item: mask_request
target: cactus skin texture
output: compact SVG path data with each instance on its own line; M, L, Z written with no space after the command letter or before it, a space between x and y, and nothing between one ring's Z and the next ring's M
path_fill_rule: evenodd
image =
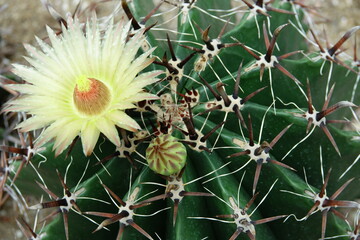
M360 154L359 132L344 130L350 123L330 123L334 120L352 119L356 105L360 105L360 91L355 83L359 76L359 67L353 64L357 59L331 55L335 49L319 51L312 34L306 36L314 42L315 51L308 49L308 44L299 31L306 31L310 28L303 19L310 14L307 8L292 1L276 1L266 4L268 17L260 13L255 17L246 12L240 19L220 17L228 12L212 11L232 9L230 0L174 1L164 1L157 13L176 7L180 13L176 27L176 18L168 23L178 34L156 30L163 21L163 15L150 17L145 26L158 22L145 33L148 46L154 47L155 62L143 71L162 70L164 80L146 87L148 91L159 96L158 100L137 103L138 108L127 111L147 133L140 137L124 130L119 130L119 135L125 145L122 152L106 139L100 138L91 156L85 157L80 141L75 142L68 156L66 151L55 157L51 143L46 144L40 155L35 153L31 161L42 178L28 165L22 169L15 183L23 195L30 194L49 196L34 181L46 183L48 189L60 197L64 193L55 170L66 176L66 185L71 192L82 189L76 201L78 207L67 212L68 239L175 239L179 240L206 239L316 239L341 235L338 239L351 239L354 226L337 215L343 215L356 226L358 218L346 213L359 207L354 200L360 197L359 178L360 164L355 164L343 177L342 175ZM150 141L150 148L156 147L157 139L165 134L186 148L186 168L170 172L150 170L144 157ZM48 219L42 232L47 233L40 239L51 240L66 239L63 216ZM125 10L139 20L157 6L149 0L134 0L127 5L122 1ZM330 197L339 189L343 191L335 196L339 202L318 203L318 208L311 209L323 195ZM129 219L124 204L131 202L135 215ZM345 40L352 44L358 28L354 28ZM296 13L297 15L270 11L270 7ZM108 203L87 199L81 197L97 198ZM329 55L326 61L316 58L324 55ZM180 79L165 78L172 74ZM100 227L81 215L96 221ZM38 166L44 157L48 160ZM353 55L352 49L348 49L349 55ZM132 193L138 192L134 200ZM186 8L178 8L182 3ZM121 222L122 218L131 220Z

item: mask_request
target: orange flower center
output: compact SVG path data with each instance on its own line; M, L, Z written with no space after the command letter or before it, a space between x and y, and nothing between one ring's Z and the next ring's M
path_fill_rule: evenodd
M94 78L89 78L82 76L76 80L76 84L73 95L74 104L79 112L86 115L92 116L101 114L108 106L110 102L110 98L111 96L110 92L108 88L105 84L98 80Z

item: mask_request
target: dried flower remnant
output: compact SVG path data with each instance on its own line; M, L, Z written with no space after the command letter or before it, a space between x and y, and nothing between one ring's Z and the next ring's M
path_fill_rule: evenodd
M37 38L41 51L29 45L25 45L31 57L25 57L32 67L15 64L14 72L25 80L25 84L9 85L12 89L21 93L20 97L9 102L4 111L27 112L31 117L18 125L17 127L26 132L37 129L46 128L35 142L36 148L55 138L54 148L57 156L70 145L74 138L80 135L85 156L91 154L101 132L116 146L121 146L116 126L130 131L135 131L140 128L137 122L125 113L126 109L135 108L135 103L145 99L156 99L156 96L143 91L144 87L157 81L156 76L162 72L157 71L138 74L154 60L148 57L153 49L144 53L137 58L135 57L145 38L142 31L138 32L128 41L131 24L123 19L118 23L109 22L103 33L99 28L96 18L92 18L86 25L84 34L82 24L76 19L69 18L67 28L63 27L61 36L57 36L49 27L48 32L52 47Z

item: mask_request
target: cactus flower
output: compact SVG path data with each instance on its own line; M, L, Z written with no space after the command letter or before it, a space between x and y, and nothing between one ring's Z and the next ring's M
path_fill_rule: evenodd
M134 103L146 99L153 99L157 96L143 92L143 88L148 85L157 81L156 76L162 72L150 72L138 74L155 60L149 56L154 49L149 50L136 58L135 57L145 38L141 30L129 39L131 22L123 19L118 24L112 21L100 27L96 17L84 24L80 23L77 19L69 18L67 27L63 26L61 36L57 35L52 29L48 28L48 35L51 45L37 38L40 49L28 45L24 45L31 57L24 57L32 66L14 65L14 73L25 80L25 84L15 84L10 87L19 92L21 96L9 102L6 111L26 112L31 117L20 123L17 127L25 132L37 129L45 129L36 141L38 147L53 139L56 156L69 146L76 136L81 136L84 155L91 155L101 132L116 146L120 146L120 141L116 126L131 131L135 131L141 127L128 115L124 111L135 107Z

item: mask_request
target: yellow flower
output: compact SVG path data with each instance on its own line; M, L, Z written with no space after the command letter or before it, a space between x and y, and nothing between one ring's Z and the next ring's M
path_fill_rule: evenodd
M128 116L124 111L135 107L134 103L146 99L156 99L156 96L143 91L144 87L157 81L156 76L162 72L156 71L138 74L155 59L149 57L153 49L146 52L137 57L138 51L145 39L142 30L129 39L129 33L132 22L123 20L115 24L111 21L100 28L95 17L85 25L74 19L68 18L68 29L62 27L62 34L58 37L51 28L47 28L51 46L37 38L41 50L29 45L24 45L31 57L25 57L32 67L14 64L14 73L21 77L26 83L9 86L20 93L20 97L9 102L6 111L24 112L30 115L30 118L16 126L25 132L37 129L45 128L37 140L35 147L39 147L50 140L54 139L54 149L57 155L67 148L77 135L81 137L84 154L91 155L101 132L116 146L121 145L116 126L135 132L140 127L135 120Z

